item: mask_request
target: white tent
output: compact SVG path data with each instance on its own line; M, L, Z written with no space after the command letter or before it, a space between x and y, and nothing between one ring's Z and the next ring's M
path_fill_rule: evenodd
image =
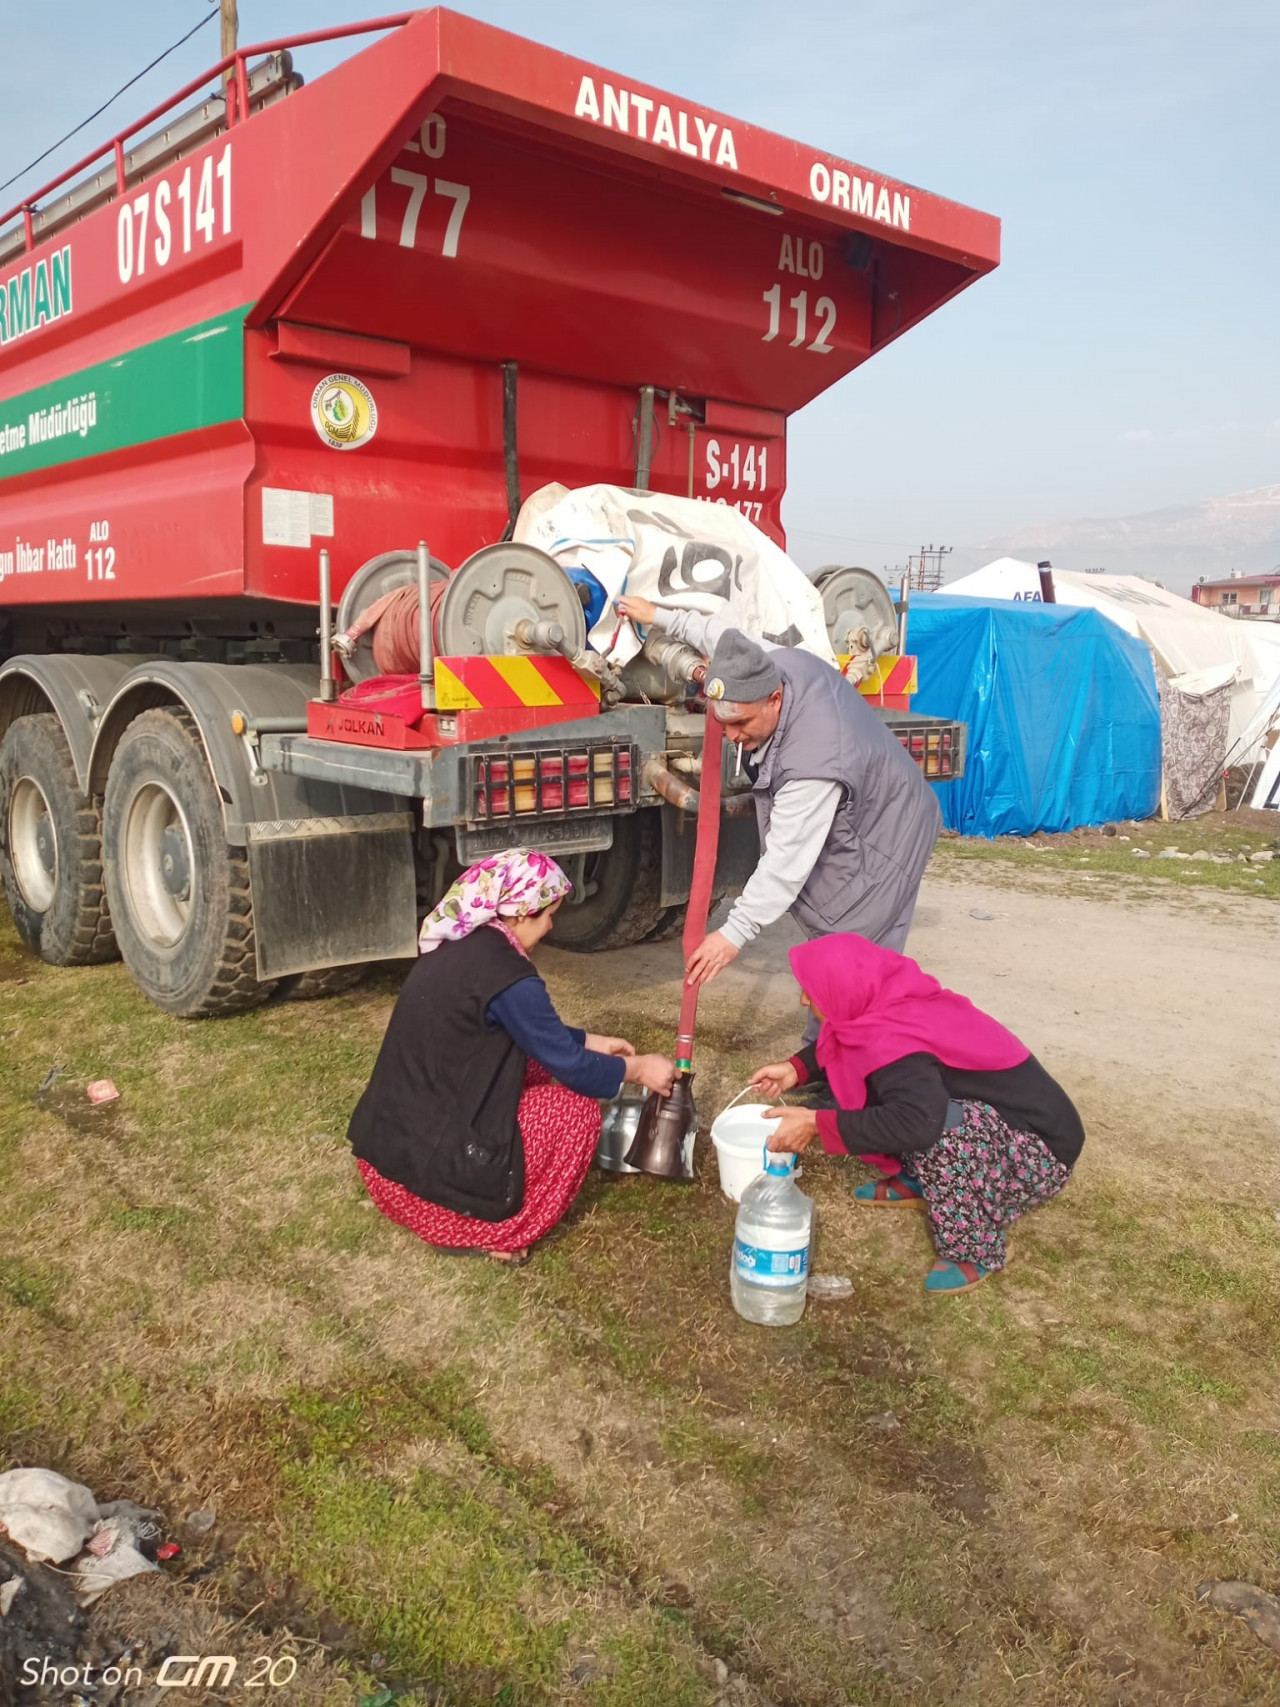
M1245 733L1242 744L1248 750L1255 750L1260 744L1262 752L1254 751L1254 761L1258 768L1257 784L1249 804L1255 808L1280 810L1280 742L1275 732L1280 729L1280 678L1277 679L1255 717L1253 725Z
M1186 690L1203 692L1212 680L1234 679L1228 734L1228 754L1233 765L1258 756L1265 728L1258 728L1258 715L1280 678L1280 624L1273 633L1265 625L1224 617L1139 577L1084 574L1053 570L1054 590L1058 604L1096 609L1119 626L1150 644L1161 673ZM1037 566L1006 556L942 588L947 595L1037 603L1042 599Z

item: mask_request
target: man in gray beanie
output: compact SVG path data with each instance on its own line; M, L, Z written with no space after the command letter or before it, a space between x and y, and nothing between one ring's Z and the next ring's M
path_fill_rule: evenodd
M760 930L789 911L810 937L852 931L899 953L904 949L922 875L941 828L941 809L919 768L854 687L833 666L802 650L758 644L718 617L660 607L628 595L616 603L620 613L641 624L653 626L711 656L704 685L707 698L728 739L738 745L752 783L762 849L759 863L721 929L709 934L688 960L687 977L698 985L713 979Z

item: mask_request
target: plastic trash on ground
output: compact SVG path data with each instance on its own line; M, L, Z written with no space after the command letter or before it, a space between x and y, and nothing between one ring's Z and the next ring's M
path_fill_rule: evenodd
M82 1550L101 1514L91 1490L51 1470L23 1467L0 1474L0 1521L10 1538L32 1561L60 1564Z
M120 1094L114 1082L109 1079L103 1079L90 1083L87 1087L87 1096L91 1103L98 1104L104 1104L118 1099Z
M158 1568L141 1550L160 1535L159 1512L126 1498L99 1505L91 1491L54 1471L33 1467L0 1473L0 1530L35 1563L59 1566L75 1559L67 1574L79 1605L87 1608L116 1583ZM19 1578L0 1586L0 1615L6 1614L23 1581Z
M82 1606L89 1607L114 1584L144 1573L156 1571L158 1567L144 1556L137 1546L135 1525L128 1517L115 1517L99 1523L85 1551L75 1565L73 1587L77 1599Z

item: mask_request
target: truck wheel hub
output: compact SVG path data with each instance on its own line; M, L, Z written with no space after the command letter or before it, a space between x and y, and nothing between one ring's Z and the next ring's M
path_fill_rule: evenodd
M176 825L168 825L161 834L161 874L169 894L177 901L188 901L190 894L190 861L189 852L182 828Z
M135 927L155 948L173 948L185 934L190 918L193 865L189 830L181 806L163 783L149 782L138 788L126 806L123 823L121 873Z
M56 841L50 820L47 815L41 817L36 830L36 849L43 870L51 879L56 872Z
M55 896L58 871L57 843L48 801L38 783L31 776L23 776L17 781L11 797L9 819L9 844L14 873L25 900L37 914L47 911Z

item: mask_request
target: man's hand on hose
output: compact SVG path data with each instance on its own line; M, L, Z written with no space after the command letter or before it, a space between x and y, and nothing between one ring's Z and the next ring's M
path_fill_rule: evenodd
M624 1038L597 1034L585 1033L584 1047L590 1051L610 1056L633 1057L636 1052L633 1045Z
M739 949L720 932L716 931L707 936L702 943L690 956L686 965L686 978L689 983L699 986L708 983L738 956Z
M798 1084L798 1074L796 1069L789 1060L763 1066L754 1073L748 1082L750 1087L758 1089L767 1097L775 1100Z
M664 1098L670 1093L676 1072L675 1062L659 1054L633 1055L626 1058L623 1082L639 1083Z
M615 607L621 616L630 620L634 623L646 626L653 624L657 609L656 605L651 601L636 595L627 595L615 601Z

